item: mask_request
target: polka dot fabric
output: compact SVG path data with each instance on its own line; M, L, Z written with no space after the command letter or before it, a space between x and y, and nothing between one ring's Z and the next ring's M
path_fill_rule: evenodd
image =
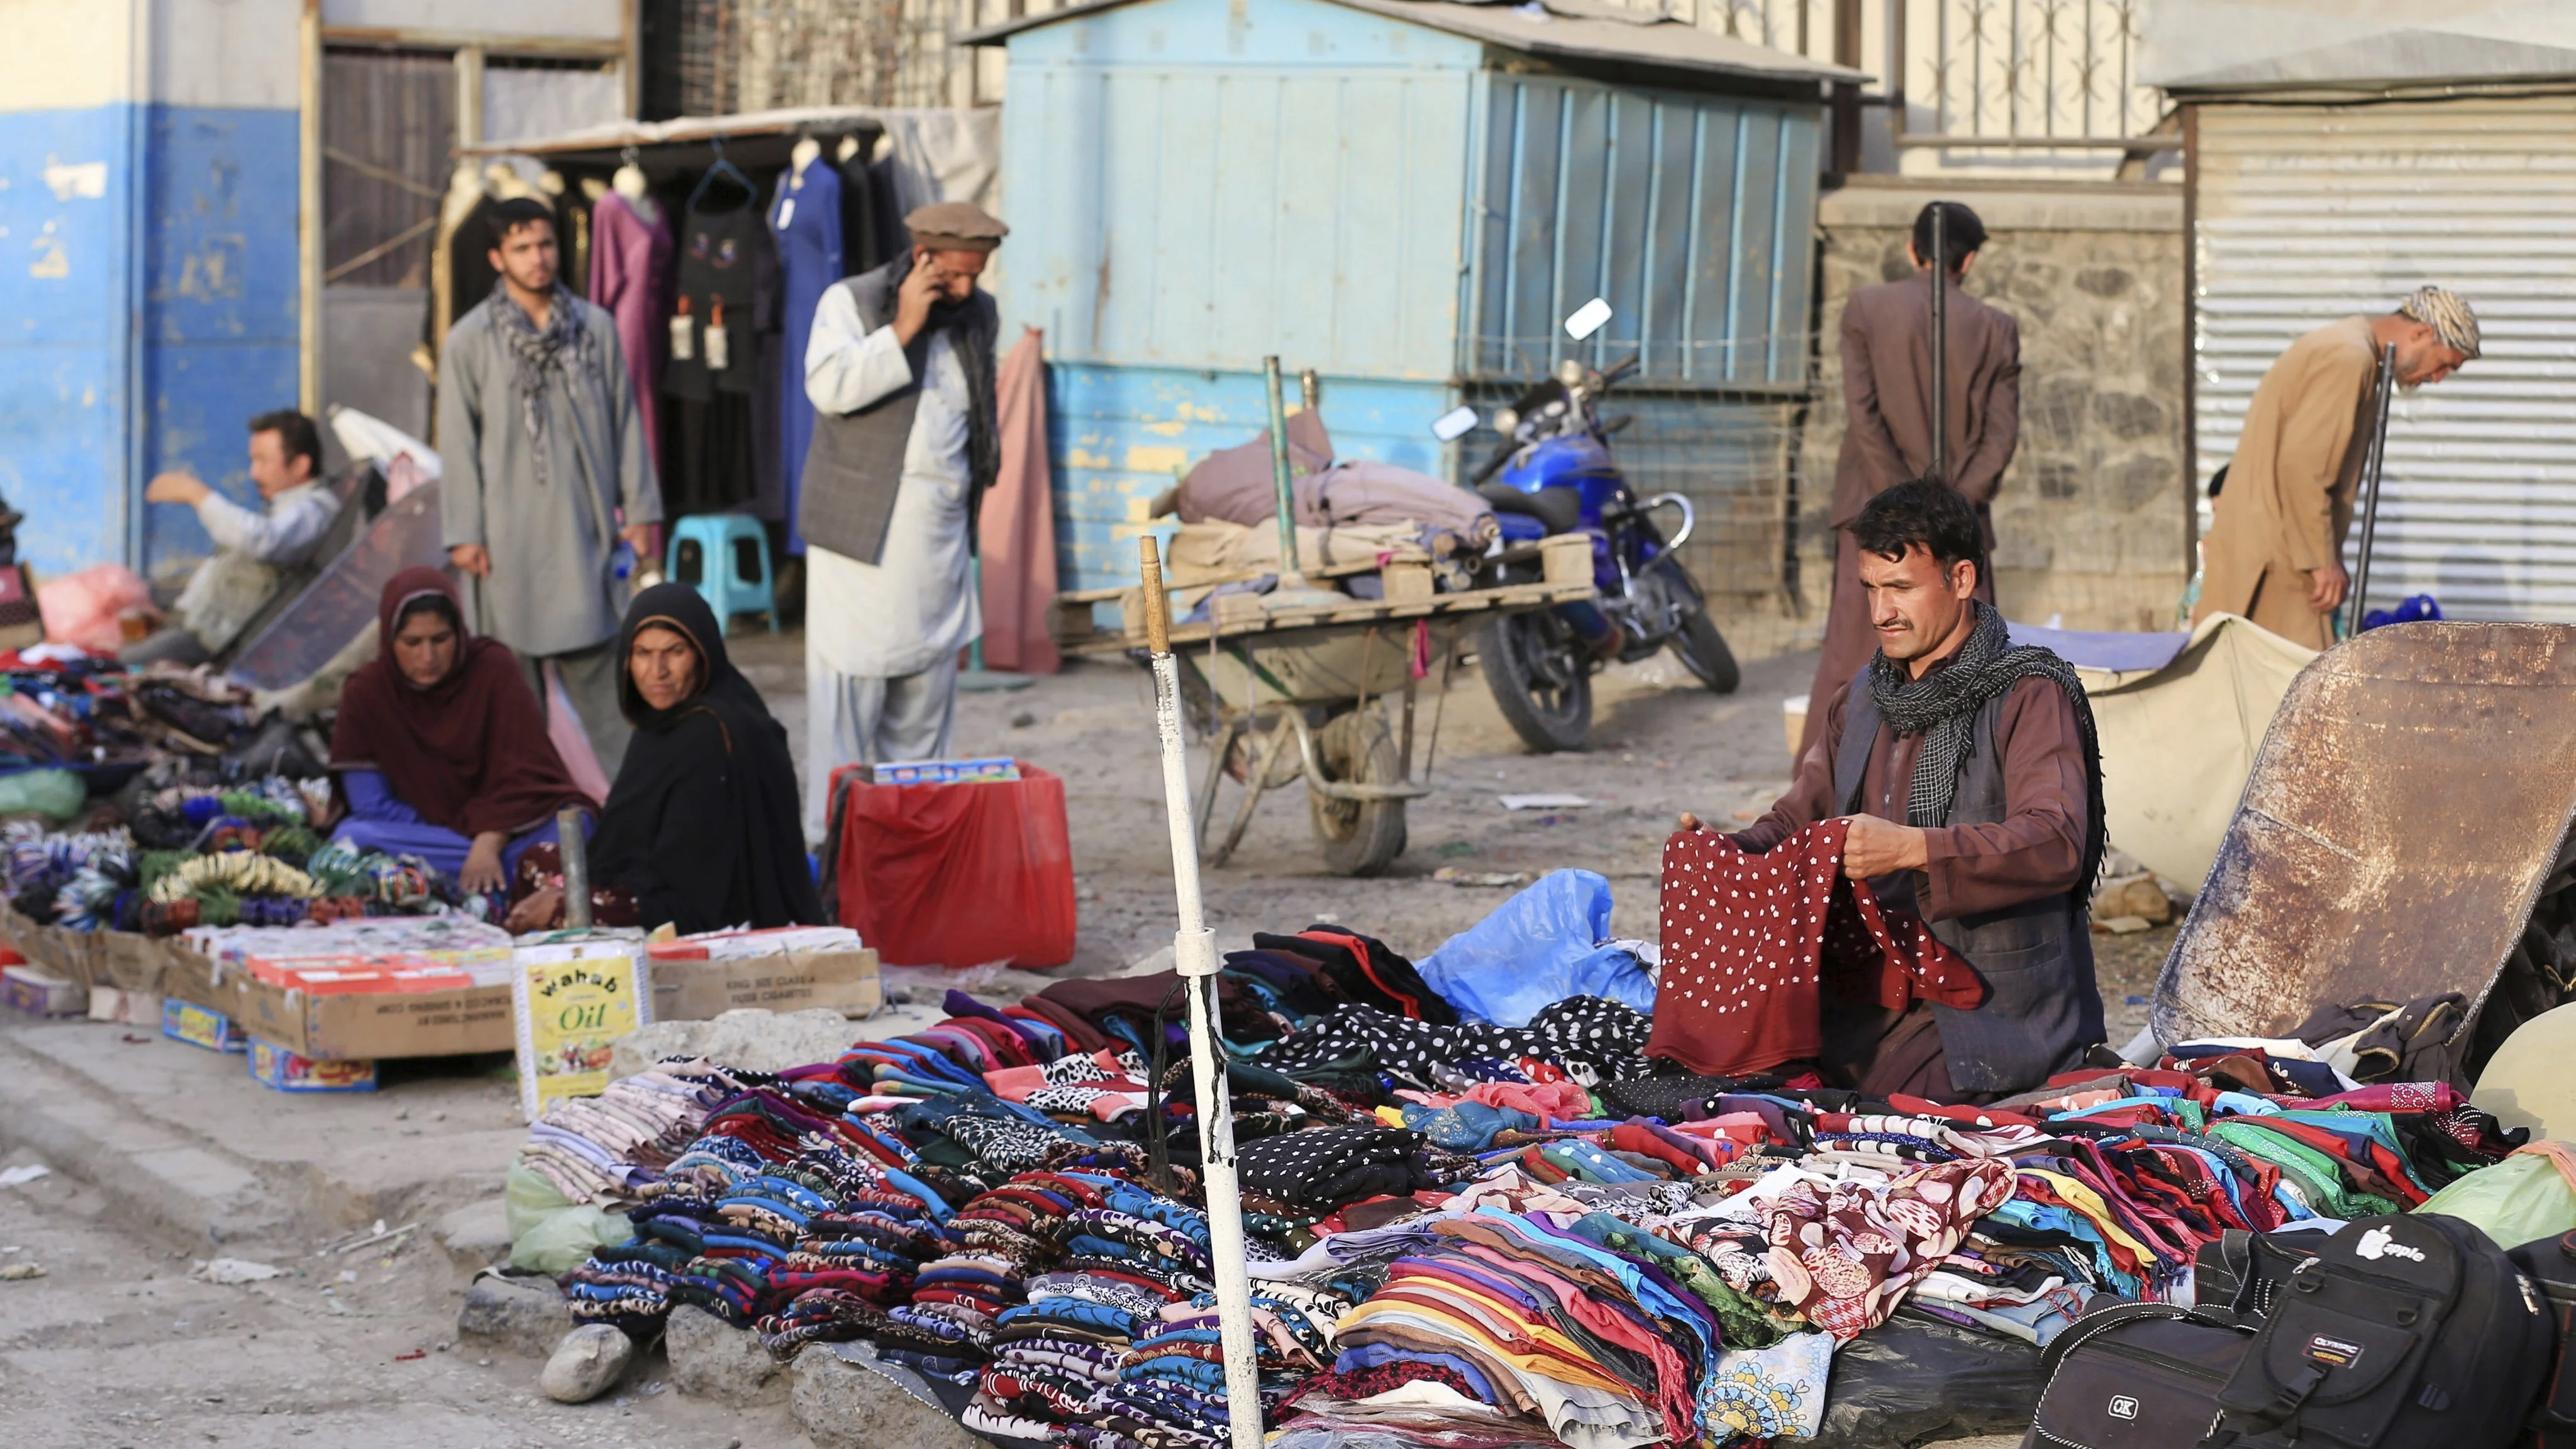
M1646 1055L1671 1059L1700 1074L1733 1077L1816 1056L1820 1048L1819 1000L1829 978L1835 994L1896 1008L1917 997L1961 1008L1979 1005L1984 988L1966 962L1933 937L1924 921L1904 913L1882 911L1868 884L1845 881L1840 864L1848 824L1839 818L1808 826L1761 855L1746 854L1729 836L1714 832L1677 832L1665 847L1660 904L1661 965L1656 1012Z

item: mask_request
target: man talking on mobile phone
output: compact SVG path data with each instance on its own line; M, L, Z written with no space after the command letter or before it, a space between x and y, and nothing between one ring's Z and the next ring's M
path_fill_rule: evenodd
M803 474L798 526L808 545L806 631L809 760L804 821L808 840L819 843L826 830L831 772L842 765L932 759L950 752L960 650L981 633L972 562L980 501L999 470L995 353L999 312L976 281L1009 229L972 202L944 202L917 209L905 218L914 243L905 255L827 290L818 307L804 363L804 387L819 416Z

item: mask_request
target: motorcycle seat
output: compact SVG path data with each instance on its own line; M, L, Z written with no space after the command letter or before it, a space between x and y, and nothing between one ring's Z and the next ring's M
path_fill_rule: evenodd
M1582 502L1580 490L1569 486L1551 486L1529 493L1499 482L1488 482L1477 491L1497 514L1514 514L1534 518L1545 524L1551 534L1571 532L1581 525Z

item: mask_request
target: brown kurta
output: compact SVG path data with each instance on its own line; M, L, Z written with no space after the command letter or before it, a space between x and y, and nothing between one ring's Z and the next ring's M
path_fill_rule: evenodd
M1802 748L1815 740L1825 699L1849 681L1877 648L1864 596L1857 582L1857 551L1845 529L1869 499L1892 485L1924 476L1931 466L1929 270L1912 278L1856 289L1844 305L1839 330L1847 419L1838 461L1830 521L1837 532L1837 559L1820 662L1810 692L1810 710ZM1978 508L1983 521L2017 444L2020 370L2017 325L2011 316L1969 296L1954 278L1946 301L1948 465L1952 484ZM1981 577L1979 597L1993 602L1992 579ZM1990 522L1983 531L1989 549L1994 540Z
M2374 429L2376 347L2368 318L2354 315L2301 337L2269 368L2253 395L2203 549L2203 584L2193 623L2214 612L2241 613L2263 627L2312 649L2332 644L2330 617L2308 606L2308 574L2341 562L2342 545L2350 525L2366 441Z
M1837 465L1831 521L1838 528L1854 519L1869 498L1897 483L1924 476L1931 467L1929 270L1907 279L1856 289L1844 304L1839 329L1847 421ZM1957 279L1950 280L1946 306L1949 482L1982 510L1991 502L2018 441L2018 326L2011 316L1968 295Z
M1996 728L2006 781L2007 817L1999 822L1926 828L1927 869L1915 873L1916 909L1928 920L1944 920L2004 907L2072 889L2082 863L2088 792L2079 724L2063 691L2054 682L2033 676L2018 681L2007 694ZM1905 1091L1943 1101L1958 1100L1932 1010L1920 1001L1903 1011L1829 1000L1824 1014L1822 1064L1832 1078L1873 1096ZM1847 687L1836 689L1826 710L1810 715L1809 737L1790 788L1762 818L1733 838L1748 851L1765 850L1810 823L1848 813L1833 790L1834 756L1848 713ZM1861 775L1861 812L1904 824L1921 736L1896 734L1883 724Z
M1937 921L1983 912L2072 889L2083 859L2088 791L2079 724L2062 688L2043 677L2020 679L2007 694L1997 726L2009 811L2004 821L1926 829L1928 868L1916 875L1917 902L1923 917ZM1748 851L1763 851L1800 828L1849 813L1833 795L1834 754L1847 714L1848 690L1837 690L1801 757L1791 787L1760 820L1734 837ZM1904 824L1921 735L1899 735L1883 724L1861 778L1862 812Z

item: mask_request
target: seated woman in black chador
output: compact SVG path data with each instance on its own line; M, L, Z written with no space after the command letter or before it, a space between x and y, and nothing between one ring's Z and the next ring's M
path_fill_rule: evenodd
M621 710L636 730L589 847L596 923L675 926L683 935L741 925L764 927L825 923L802 840L797 786L787 736L750 683L731 665L714 614L693 587L668 582L642 591L629 608L618 638ZM561 921L561 879L543 879L549 862L531 850L520 874L521 898L509 917L513 931L538 929Z

